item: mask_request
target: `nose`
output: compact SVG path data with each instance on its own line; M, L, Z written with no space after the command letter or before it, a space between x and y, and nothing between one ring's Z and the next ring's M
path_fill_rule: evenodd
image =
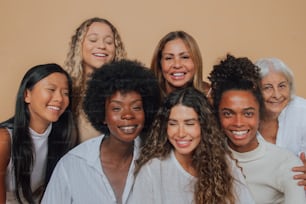
M132 111L128 110L124 110L122 114L121 119L126 120L130 120L134 118L134 113L133 115Z
M53 97L55 101L62 102L64 97L62 93L59 91L55 91Z
M179 58L175 58L173 63L173 67L177 69L180 68L181 68L182 64L180 59Z
M235 126L240 127L243 125L243 120L242 116L238 115L235 117L235 118L234 122Z
M178 130L178 135L181 139L182 138L186 136L186 133L184 125L179 125Z
M106 47L106 43L102 40L98 42L98 48L101 49L105 49Z
M273 88L272 96L275 98L279 98L281 95L279 90L277 89L279 88Z

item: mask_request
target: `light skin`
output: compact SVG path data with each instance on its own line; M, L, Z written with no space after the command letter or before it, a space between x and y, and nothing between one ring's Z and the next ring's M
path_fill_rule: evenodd
M173 107L170 112L169 119L167 125L167 133L169 142L173 145L174 149L174 153L177 159L184 169L192 175L196 174L194 169L192 166L192 157L193 153L199 144L201 139L201 132L200 123L198 118L198 114L195 112L193 108L189 107L180 104Z
M284 74L280 72L274 70L270 70L269 74L261 79L262 93L264 98L266 111L266 117L264 121L261 126L260 131L265 139L270 142L276 144L276 138L278 127L278 121L277 119L283 109L286 107L290 100L290 86ZM304 166L296 167L292 168L294 172L300 172L296 176L295 174L294 179L299 180L298 183L300 186L304 186L305 191L306 189L306 160L305 153L302 153L300 156L301 161L303 162Z
M130 166L133 157L134 143L135 138L140 134L143 128L145 120L145 116L143 108L142 98L140 94L134 91L132 91L124 94L117 92L107 99L105 106L106 113L104 122L108 127L110 131L110 136L104 139L101 145L100 154L101 163L103 170L107 177L115 193L118 203L121 203L123 191Z
M34 130L39 133L43 133L51 122L56 122L69 105L69 94L68 81L65 75L61 73L53 73L48 76L44 78L37 82L31 90L26 90L25 95L24 101L28 104L28 108L30 113L30 127Z
M112 61L115 57L115 44L114 35L111 29L107 24L100 22L95 22L90 25L82 43L82 49L83 65L85 72L87 76L91 74L93 70L99 68L104 64Z
M26 90L24 94L24 101L28 104L28 108L30 113L30 127L35 131L39 133L43 133L51 122L56 122L65 110L69 104L69 95L68 82L67 78L64 74L60 73L53 73L37 82L31 90ZM1 127L0 132L0 198L0 203L6 203L6 190L5 183L6 169L9 163L10 157L11 147L11 143L9 134L7 130Z
M256 137L256 133L258 129L260 119L259 114L259 105L252 93L248 91L236 90L231 90L223 93L220 101L219 110L219 116L221 125L224 132L227 136L229 138L228 143L231 148L236 151L241 153L246 152L252 151L258 146L258 142Z
M268 75L262 78L261 83L262 88L262 92L264 99L266 110L268 114L274 116L274 117L278 117L281 112L289 102L290 100L290 87L288 82L285 76L280 72L278 72L271 70Z
M166 81L166 92L169 93L177 89L185 86L188 82L192 81L195 74L195 68L190 52L188 48L183 41L179 38L173 40L166 43L164 48L162 52L161 64L163 76Z

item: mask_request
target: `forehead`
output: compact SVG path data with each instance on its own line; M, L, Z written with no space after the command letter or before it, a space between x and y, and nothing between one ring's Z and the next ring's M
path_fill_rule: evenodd
M103 22L95 22L93 23L89 26L86 34L88 35L93 34L110 34L112 35L113 33L110 26L107 24Z
M280 71L270 70L270 71L266 76L261 79L263 80L261 80L263 84L270 83L274 84L275 83L279 83L285 81L287 81L287 79L285 75L281 72Z
M198 115L194 109L190 107L182 105L183 104L180 104L176 105L171 108L169 118L172 119L180 119L184 120L193 118L197 118Z
M172 40L171 40L166 43L163 50L161 51L164 52L169 52L173 50L185 51L189 51L188 47L185 43L181 38L177 38Z
M259 105L258 102L255 97L250 91L240 90L231 90L224 92L222 95L220 103L219 108L227 108L235 110L243 109L253 107L251 108L259 109Z
M141 100L142 100L142 98L140 94L138 92L134 91L129 91L125 92L121 91L116 91L116 92L112 94L112 95L107 98L108 101L121 101L123 103L127 103L131 101L138 100L136 101Z

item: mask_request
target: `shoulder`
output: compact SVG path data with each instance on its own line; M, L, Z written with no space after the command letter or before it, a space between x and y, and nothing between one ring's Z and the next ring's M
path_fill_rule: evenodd
M1 171L5 170L8 164L10 158L11 144L11 138L9 133L7 129L5 128L0 128L0 171Z
M287 109L291 111L306 111L306 99L303 98L298 96L294 96L290 102L289 103L286 109L285 110Z
M290 151L286 149L267 142L263 140L262 139L262 143L264 143L266 150L268 155L272 158L271 161L279 162L283 164L299 165L303 165L302 164L299 158L291 152Z

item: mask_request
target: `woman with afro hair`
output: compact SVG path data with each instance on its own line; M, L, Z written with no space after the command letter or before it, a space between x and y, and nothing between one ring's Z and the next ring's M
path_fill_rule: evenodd
M45 193L42 203L94 203L122 204L126 203L132 187L134 179L134 161L137 159L139 150L146 138L146 133L151 124L155 114L159 106L160 96L159 86L157 80L152 72L137 61L123 60L107 64L100 69L98 69L93 73L92 78L88 83L88 87L84 101L84 110L93 127L104 133L98 137L93 138L81 144L66 154L59 162L55 169Z

